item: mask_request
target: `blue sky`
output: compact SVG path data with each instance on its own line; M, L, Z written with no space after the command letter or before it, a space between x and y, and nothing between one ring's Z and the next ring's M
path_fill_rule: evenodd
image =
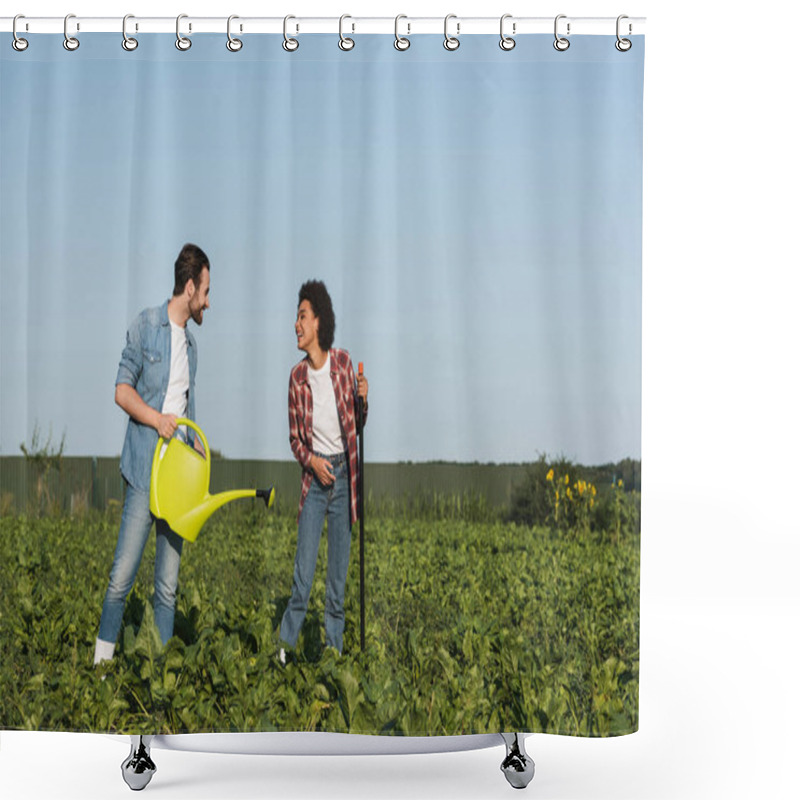
M353 52L341 53L335 35L307 35L291 56L272 35L250 37L240 53L230 54L219 35L195 36L191 51L178 53L171 35L147 35L133 54L122 51L117 34L90 34L75 53L64 52L59 35L33 36L26 54L2 47L0 284L0 454L15 454L35 426L66 437L67 453L111 455L120 452L126 416L113 403L113 384L127 326L140 309L162 303L171 291L173 261L184 241L199 243L212 260L211 307L196 334L199 347L197 415L212 445L231 457L289 459L286 393L289 370L300 357L292 335L298 287L311 276L327 281L337 315L336 344L364 363L371 387L367 455L371 460L526 461L544 452L593 463L641 455L641 116L643 40L628 54L615 51L612 36L574 37L569 52L556 53L550 36L526 36L510 54L497 48L497 36L466 36L458 52L445 52L439 36L418 36L408 53L394 51L391 36L361 36Z

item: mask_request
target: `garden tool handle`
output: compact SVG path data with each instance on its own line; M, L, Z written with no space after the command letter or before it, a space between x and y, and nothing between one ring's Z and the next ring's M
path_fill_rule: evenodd
M357 420L357 424L356 431L358 436L362 435L364 423L364 410L365 404L364 400L358 392L358 384L356 384L355 393ZM364 373L364 366L363 362L358 362L358 377L363 377Z
M363 433L364 427L364 413L365 403L361 395L357 393L358 425L360 427L358 463L357 494L357 506L359 518L359 579L360 619L360 646L362 653L365 649L365 555L364 532L364 437ZM358 362L358 376L363 378L364 370L363 362Z

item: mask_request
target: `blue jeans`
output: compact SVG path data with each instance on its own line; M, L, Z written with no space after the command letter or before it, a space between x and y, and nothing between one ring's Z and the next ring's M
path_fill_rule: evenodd
M115 643L122 621L125 601L135 579L154 518L149 511L149 494L127 484L118 540L108 586L103 605L98 638L103 641ZM155 621L163 644L172 637L173 631L179 568L183 539L173 532L163 520L156 520L156 537L154 613Z
M334 647L341 653L343 648L345 583L349 563L351 536L349 481L346 453L335 456L320 455L332 464L335 480L331 486L324 487L315 476L304 502L298 525L297 551L295 560L291 598L282 619L280 631L280 638L291 647L295 646L306 614L317 558L319 545L326 514L328 521L328 559L326 581L325 624L325 644Z

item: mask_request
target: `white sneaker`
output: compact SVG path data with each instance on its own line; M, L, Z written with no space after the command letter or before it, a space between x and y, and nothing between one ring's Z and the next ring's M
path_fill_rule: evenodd
M115 643L103 641L97 638L93 663L95 667L99 664L108 662L113 659L115 648ZM101 681L105 680L106 676L102 675L100 679Z
M112 660L114 655L115 647L115 643L102 640L98 638L96 640L96 644L93 662L95 666L102 662Z
M286 666L286 655L285 648L281 647L278 654L279 660L282 666Z

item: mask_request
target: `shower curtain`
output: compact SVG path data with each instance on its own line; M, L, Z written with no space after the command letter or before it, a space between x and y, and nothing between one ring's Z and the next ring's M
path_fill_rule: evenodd
M87 33L71 51L61 35L32 35L24 52L2 45L0 316L0 729L183 733L310 730L417 736L525 731L588 736L628 734L638 728L641 441L641 233L643 36L621 51L612 34L575 37L563 51L546 35L519 37L513 49L500 49L497 36L471 35L450 51L436 35L411 36L406 50L390 35L355 35L348 50L336 34L300 34L296 50L277 34L242 36L242 47L229 49L225 34L196 34L185 51L171 34L141 34L136 49L121 48L119 34ZM207 438L212 491L274 485L275 505L240 499L211 514L194 542L179 542L172 635L159 623L159 558L154 525L124 605L111 657L93 663L131 475L124 467L130 416L113 399L132 350L146 375L163 354L141 339L143 309L165 327L178 256L186 242L200 247L209 267L208 306L189 298L185 336L197 362L190 389L194 420ZM366 422L339 423L345 539L334 538L342 523L318 520L319 549L301 557L302 503L332 495L309 462L322 430L308 373L318 374L297 315L308 281L323 282L336 320L326 353L336 402L355 411L359 363L368 382ZM285 639L303 557L309 596L294 642ZM338 590L343 607L341 642L331 642ZM304 391L315 403L298 412Z

